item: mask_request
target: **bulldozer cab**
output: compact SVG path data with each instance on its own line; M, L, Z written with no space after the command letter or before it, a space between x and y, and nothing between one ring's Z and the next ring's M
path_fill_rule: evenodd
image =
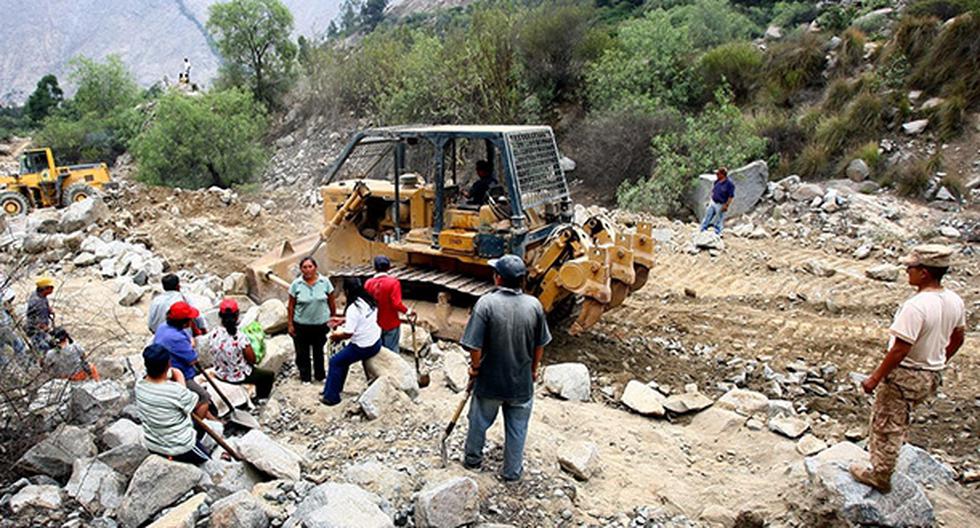
M365 181L370 190L362 232L366 238L392 244L427 244L433 249L481 259L494 258L506 253L523 255L528 245L547 238L553 226L570 219L571 203L553 134L548 126L430 126L369 129L357 134L324 177L325 218L329 219L349 192L353 181ZM480 181L477 165L485 169L487 181Z

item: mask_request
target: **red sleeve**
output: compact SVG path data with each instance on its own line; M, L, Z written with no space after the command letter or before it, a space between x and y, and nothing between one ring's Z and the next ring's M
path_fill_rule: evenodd
M391 296L392 306L398 311L402 313L408 313L408 308L402 303L402 292L400 282L396 279L392 279L392 289Z

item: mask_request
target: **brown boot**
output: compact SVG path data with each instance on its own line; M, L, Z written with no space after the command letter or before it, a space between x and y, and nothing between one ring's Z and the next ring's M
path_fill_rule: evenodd
M891 490L890 478L877 475L874 474L871 468L858 464L852 464L849 469L851 474L855 480L872 488L883 494L888 494Z

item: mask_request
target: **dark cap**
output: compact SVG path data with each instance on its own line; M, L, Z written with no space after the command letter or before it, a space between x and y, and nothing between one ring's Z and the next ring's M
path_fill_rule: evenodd
M525 276L527 272L526 266L523 260L519 257L513 254L509 254L497 259L491 259L488 263L503 279L516 279Z
M143 351L142 355L145 362L154 363L161 363L170 359L170 353L163 345L153 344L146 347Z
M391 261L387 256L383 255L379 255L374 257L373 261L373 265L374 269L380 271L390 269L391 265Z

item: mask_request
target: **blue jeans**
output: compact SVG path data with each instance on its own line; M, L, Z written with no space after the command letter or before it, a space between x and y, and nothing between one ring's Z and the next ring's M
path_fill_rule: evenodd
M724 204L719 204L712 201L706 212L704 219L700 227L700 231L705 231L712 226L715 228L715 232L720 235L722 231L725 212L722 208Z
M381 338L382 346L394 352L399 353L400 351L400 326L393 329L385 331L382 331Z
M380 338L373 346L363 348L350 343L339 352L330 358L328 371L323 391L323 399L330 402L335 403L341 401L341 392L345 383L349 368L354 363L371 358L380 351L381 343Z
M482 464L486 431L495 421L499 408L503 408L505 432L503 479L512 481L520 479L523 471L523 454L533 403L533 397L523 401L501 400L482 398L474 394L470 402L469 419L469 428L465 444L465 462L467 466L476 467Z

